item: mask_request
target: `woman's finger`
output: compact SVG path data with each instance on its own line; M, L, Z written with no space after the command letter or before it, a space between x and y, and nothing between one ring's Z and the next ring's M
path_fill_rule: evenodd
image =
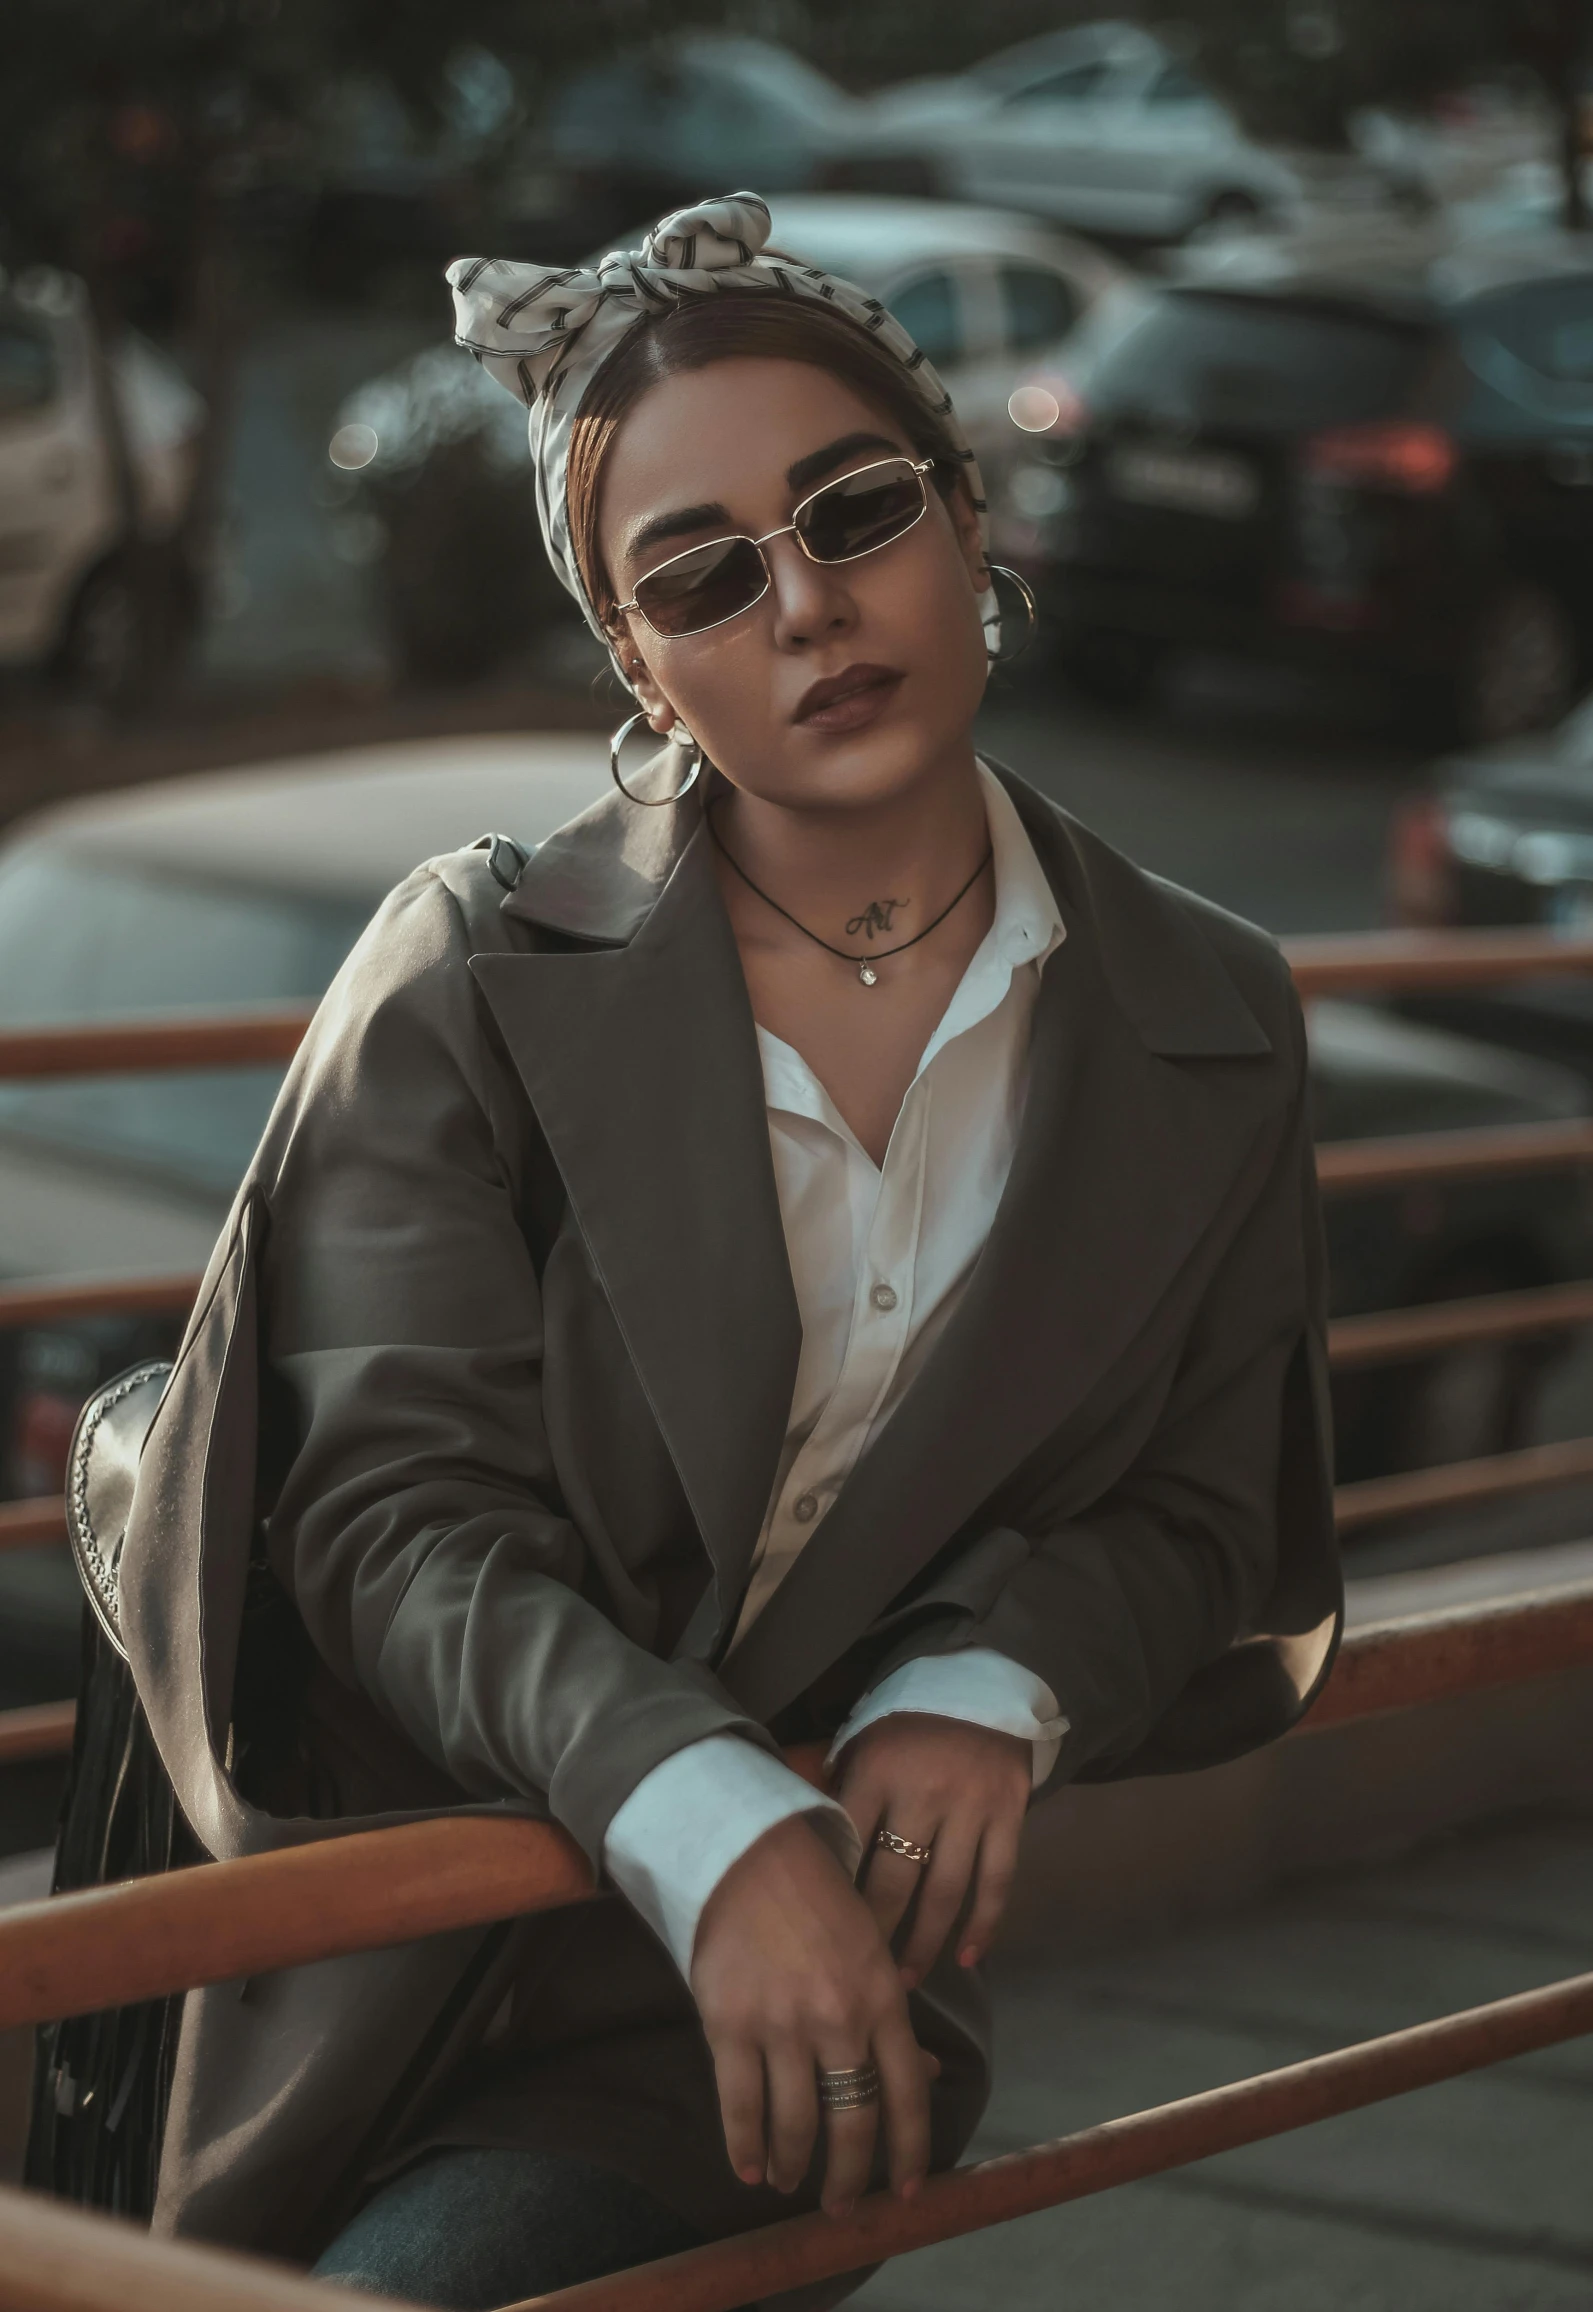
M887 1794L882 1778L870 1769L870 1749L854 1745L842 1756L833 1794L849 1814L866 1854L885 1813Z
M926 1866L892 1852L889 1848L876 1844L869 1853L862 1890L883 1939L889 1944L924 1878ZM909 1835L913 1843L934 1851L935 1831L915 1828Z
M985 1952L993 1940L1005 1908L1019 1858L1023 1816L997 1820L987 1828L980 1849L975 1876L975 1901L959 1943L958 1958L963 1965L973 1965Z
M911 1988L924 1979L936 1960L966 1900L978 1853L978 1827L965 1829L943 1826L928 1867L922 1872L923 1885L913 1925L899 1962L904 1982Z
M827 2150L821 2201L827 2214L845 2214L869 2184L880 2110L877 2099L850 2110L824 2110ZM868 2050L844 2054L832 2048L820 2054L821 2070L846 2071L868 2063L871 2059Z
M808 2171L819 2126L819 2097L811 2047L796 2039L767 2046L764 2057L768 2092L768 2182L783 2193L796 2189Z
M891 2186L905 2197L914 2191L928 2169L930 2151L929 2080L931 2073L903 2009L887 2018L875 2029L874 2052L881 2076L883 2113Z
M765 2078L762 2054L751 2042L737 2039L715 2043L712 2050L727 2150L732 2168L744 2183L755 2184L764 2180L769 2161L765 2137Z

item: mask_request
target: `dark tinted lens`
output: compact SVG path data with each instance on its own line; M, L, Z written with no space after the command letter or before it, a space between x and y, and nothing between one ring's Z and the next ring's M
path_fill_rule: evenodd
M650 624L663 636L681 636L717 624L739 613L761 597L768 580L759 550L746 538L717 541L687 552L636 584L635 599Z
M920 476L905 461L867 469L842 479L818 492L801 514L798 526L806 549L820 562L839 562L859 556L898 537L918 519L926 505Z

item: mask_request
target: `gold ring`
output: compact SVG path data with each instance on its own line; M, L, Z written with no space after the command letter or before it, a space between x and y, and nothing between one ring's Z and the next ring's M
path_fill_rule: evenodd
M879 2101L881 2092L880 2077L877 2065L871 2060L863 2065L841 2070L819 2071L817 2081L820 2105L825 2112L846 2111L865 2107Z
M908 1839L888 1829L882 1828L876 1834L876 1845L921 1867L927 1867L933 1858L931 1848Z

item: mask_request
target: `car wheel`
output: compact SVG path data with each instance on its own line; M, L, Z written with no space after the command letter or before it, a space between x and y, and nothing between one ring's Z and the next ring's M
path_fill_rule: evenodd
M1197 235L1220 235L1227 232L1258 228L1266 219L1265 204L1253 194L1241 187L1221 189L1210 197L1196 219L1191 231Z
M131 569L124 561L101 564L85 581L73 605L59 657L59 671L68 689L101 708L116 708L140 696L148 678L143 611Z
M1557 593L1540 583L1522 579L1501 584L1484 603L1473 626L1467 662L1456 680L1456 717L1463 739L1489 743L1553 725L1569 710L1575 696L1578 667L1577 638L1569 612Z
M1060 646L1060 662L1071 684L1086 697L1114 707L1127 708L1148 704L1167 655L1166 645L1158 639L1119 630L1097 629L1069 635Z

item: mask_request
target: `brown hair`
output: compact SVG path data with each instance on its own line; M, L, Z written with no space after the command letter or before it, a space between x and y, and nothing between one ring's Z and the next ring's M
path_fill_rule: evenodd
M815 302L761 290L728 290L683 301L636 324L595 375L572 423L566 477L568 519L574 557L588 598L606 628L612 625L618 599L604 563L598 536L598 502L603 463L624 418L650 387L669 377L733 358L770 358L802 362L831 373L898 425L918 456L934 459L936 484L946 496L965 482L964 463L945 424L924 400L899 361L854 321Z

